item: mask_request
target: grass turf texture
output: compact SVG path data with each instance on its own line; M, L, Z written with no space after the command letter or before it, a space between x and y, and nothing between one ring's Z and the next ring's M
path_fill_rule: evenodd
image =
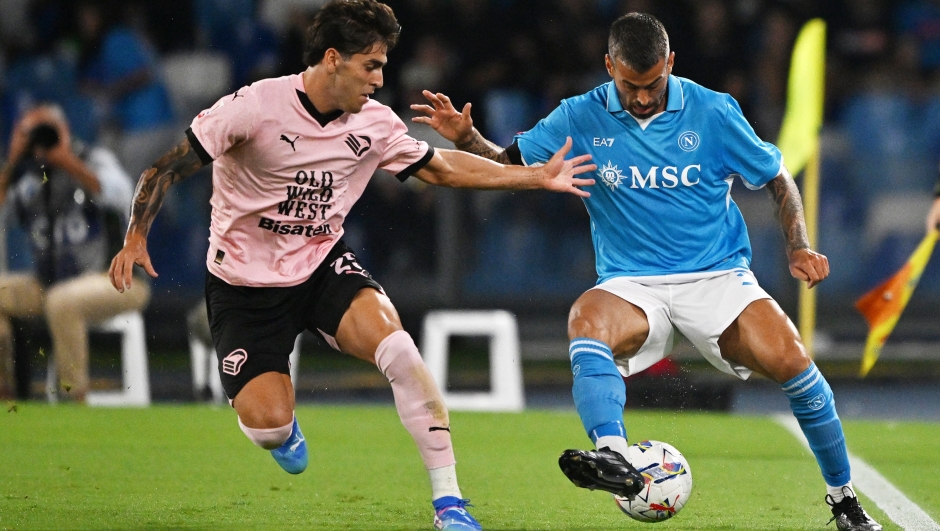
M280 470L269 455L243 438L230 409L199 406L159 406L141 410L116 410L21 404L15 412L0 412L0 530L66 529L307 529L431 530L429 487L418 454L392 407L301 406L297 413L310 447L310 466L304 474L292 477ZM822 499L823 487L814 459L782 428L767 419L716 414L627 411L626 418L631 440L650 438L671 442L687 456L696 481L691 501L675 519L657 525L657 529L824 529L829 513ZM565 448L588 446L575 412L530 411L523 414L452 413L461 489L474 501L473 513L488 530L559 530L642 529L650 525L631 521L617 510L608 494L574 488L557 469L557 457ZM940 424L847 422L851 450L874 466L937 520L940 515L940 481L932 471L940 470ZM867 510L888 529L898 529L864 496Z

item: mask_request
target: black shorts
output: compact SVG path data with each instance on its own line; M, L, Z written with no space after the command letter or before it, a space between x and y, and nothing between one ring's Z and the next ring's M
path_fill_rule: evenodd
M254 377L267 372L290 374L289 357L297 335L306 330L334 337L341 320L358 291L365 288L383 289L357 261L355 254L340 240L309 278L299 285L288 287L255 287L233 286L208 272L205 286L208 315L213 342L218 356L221 381L226 394L231 400Z

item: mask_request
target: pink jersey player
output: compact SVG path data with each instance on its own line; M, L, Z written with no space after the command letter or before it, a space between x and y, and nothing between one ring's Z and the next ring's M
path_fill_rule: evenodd
M208 271L235 286L294 286L309 277L343 233L343 221L378 167L405 179L413 169L423 166L433 155L433 148L408 136L405 124L390 108L370 99L359 113L319 113L305 93L301 74L260 81L224 97L193 120L189 140L197 151L201 150L214 162L210 245L207 258Z
M169 186L211 163L213 167L212 217L207 260L206 307L222 386L238 416L239 427L252 442L268 451L284 470L295 475L304 471L308 463L307 445L294 412L294 390L290 375L289 355L297 335L306 331L321 333L338 350L373 364L388 378L401 422L414 440L430 479L435 528L442 530L480 531L482 527L467 511L457 480L447 407L411 336L405 331L391 301L342 240L344 219L378 167L405 179L411 175L429 184L482 189L543 189L585 196L593 180L577 176L596 169L586 154L565 160L571 146L570 138L544 166L536 168L509 166L456 150L436 150L408 136L405 124L387 107L370 98L381 85L388 52L397 42L400 28L390 7L373 0L331 0L319 11L307 33L304 57L307 68L302 74L260 81L231 93L195 118L183 141L143 172L137 187L123 249L113 259L109 273L112 284L121 292L131 285L134 264L156 277L145 240ZM381 446L352 434L358 443L348 451L373 451Z

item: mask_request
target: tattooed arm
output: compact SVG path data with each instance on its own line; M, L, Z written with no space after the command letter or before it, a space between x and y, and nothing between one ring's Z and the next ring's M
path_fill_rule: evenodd
M153 222L171 185L193 174L204 165L187 138L166 153L149 168L142 173L137 185L131 209L131 217L122 250L113 258L109 272L109 277L113 286L120 292L131 287L133 264L140 265L151 277L158 277L153 267L146 246L146 239Z
M427 124L446 139L454 143L459 150L471 153L496 162L507 165L512 163L505 149L484 138L473 125L470 115L471 103L466 103L461 113L457 111L448 96L440 93L435 94L424 90L423 94L432 105L415 104L411 105L411 109L425 114L411 118L413 122Z
M778 220L781 226L785 239L790 272L793 277L807 282L810 289L818 284L829 275L829 267L828 260L825 256L810 249L805 222L802 203L799 191L788 171L784 168L782 172L767 184L767 189L774 202Z

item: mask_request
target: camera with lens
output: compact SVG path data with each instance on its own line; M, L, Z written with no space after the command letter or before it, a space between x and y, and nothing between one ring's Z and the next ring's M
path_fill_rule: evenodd
M35 126L29 133L28 146L28 151L32 152L37 148L48 150L55 147L60 142L60 138L58 130L54 125L47 123L42 123Z

